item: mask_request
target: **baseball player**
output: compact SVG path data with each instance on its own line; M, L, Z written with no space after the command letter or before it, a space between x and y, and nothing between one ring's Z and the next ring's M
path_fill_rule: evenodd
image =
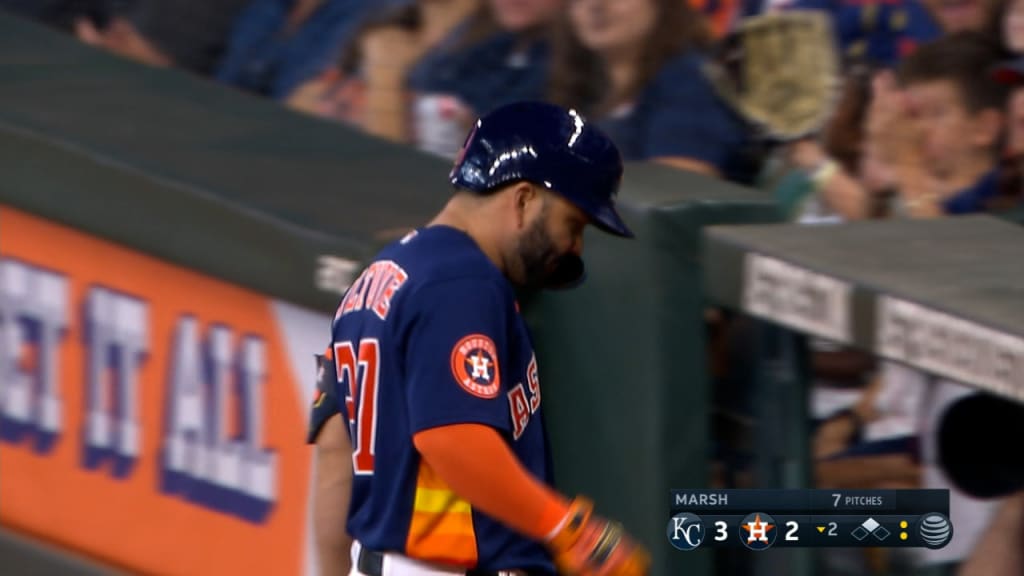
M435 220L384 249L347 290L333 321L331 346L323 358L319 390L311 420L309 441L318 444L314 502L319 555L326 573L379 576L575 574L601 576L640 576L648 572L648 555L616 524L595 516L586 497L566 498L552 489L550 453L542 415L542 392L530 335L520 314L514 290L571 286L583 279L583 230L588 223L623 238L633 236L613 206L623 169L618 150L607 137L573 111L538 102L520 102L503 107L476 121L449 176L456 193Z

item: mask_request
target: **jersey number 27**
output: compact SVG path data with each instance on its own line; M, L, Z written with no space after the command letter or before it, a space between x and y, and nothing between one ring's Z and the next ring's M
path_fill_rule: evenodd
M338 378L346 393L345 403L349 421L349 427L354 449L352 457L354 473L358 475L373 475L374 465L379 368L379 344L377 339L366 339L359 342L358 355L352 341L334 343L334 353Z

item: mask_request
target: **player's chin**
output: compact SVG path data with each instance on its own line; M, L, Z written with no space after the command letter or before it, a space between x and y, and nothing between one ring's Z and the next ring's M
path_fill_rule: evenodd
M547 278L544 287L552 289L560 289L573 287L581 281L584 275L584 264L581 258L571 253L560 256L549 263Z
M559 277L559 270L557 267L550 270L546 268L540 270L536 270L531 273L527 274L519 281L513 281L513 283L519 291L530 292L538 292L552 287L557 285Z

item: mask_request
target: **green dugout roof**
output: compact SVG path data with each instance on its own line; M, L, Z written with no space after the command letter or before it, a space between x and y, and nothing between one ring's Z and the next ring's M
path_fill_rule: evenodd
M1024 403L1024 228L1001 219L981 215L932 220L874 221L831 226L774 225L712 228L705 232L704 260L707 267L705 286L714 300L805 333L854 346Z

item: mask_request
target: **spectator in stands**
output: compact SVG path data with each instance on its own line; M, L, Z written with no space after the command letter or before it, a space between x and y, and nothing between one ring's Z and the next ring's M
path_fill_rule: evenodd
M866 66L858 66L847 71L836 110L820 136L812 136L793 143L785 149L786 158L764 177L764 186L772 189L778 201L790 218L802 223L825 223L869 218L878 214L877 207L888 188L890 180L872 154L864 145L864 124L870 102L872 69Z
M625 158L631 161L654 161L679 168L744 183L752 182L759 167L759 159L750 128L717 93L701 68L710 42L703 20L684 2L676 0L575 0L570 3L567 20L559 27L552 64L551 98L559 104L575 107L592 119L599 122L619 146Z
M946 34L965 32L994 33L992 27L995 22L994 16L999 11L998 0L923 0L930 13Z
M859 173L838 162L813 141L794 147L794 164L809 173L822 202L846 218L864 218L876 213L877 199L892 192L903 215L928 217L1004 208L1006 189L1000 185L999 163L1007 92L988 75L998 56L999 50L991 40L977 33L963 33L946 37L923 47L902 62L898 78L886 71L873 79L860 150Z
M125 14L113 16L105 26L82 17L76 21L76 34L84 42L104 48L122 56L155 66L174 66L205 75L211 73L223 52L232 21L249 0L137 0Z
M412 108L406 82L410 69L426 54L442 45L481 6L479 0L422 0L382 12L368 19L343 51L338 65L316 79L307 82L286 100L292 108L358 126L372 134L395 141L408 143L413 141Z
M218 65L215 76L220 81L259 94L278 99L287 98L298 86L333 66L342 47L357 27L369 2L364 0L250 0L250 4L234 22L225 55Z
M425 19L421 5L417 2L393 3L393 8L368 12L360 26L341 50L338 61L316 76L305 81L291 92L284 101L289 108L323 118L367 129L367 81L364 60L373 60L373 78L395 75L393 68L404 69L407 64L395 64L409 59L406 55L414 44ZM400 110L400 104L391 104L394 95L380 92L374 92L374 111L395 109ZM400 92L397 82L389 82L389 92ZM398 119L394 125L404 125L403 119ZM404 133L404 129L399 129L398 134ZM440 0L433 5L444 4Z
M703 17L707 23L709 31L714 39L721 39L733 29L736 23L740 21L744 16L744 0L688 0L691 7Z
M944 34L972 31L993 34L997 33L999 4L1002 0L838 0L774 0L769 3L774 8L824 10L832 15L837 38L843 55L852 60L863 61L873 66L893 67L920 45L937 39Z
M1018 56L1016 59L1004 62L994 72L995 79L1011 89L1006 116L1007 135L1006 140L1006 150L1000 170L1001 177L1000 188L1002 193L999 199L1003 202L998 208L1019 208L1024 206L1024 56Z
M1001 38L1004 50L1011 55L1019 55L1024 54L1024 0L1004 0L997 11L994 27Z
M993 71L995 79L1010 88L1010 94L1006 112L1006 128L1005 149L999 171L1000 189L1003 193L997 201L1001 205L997 208L1018 208L1024 218L1024 0L1004 0L999 5L994 26L1000 38L1006 60Z
M549 49L548 32L564 7L564 0L488 0L412 66L406 79L411 101L411 139L421 149L447 157L454 157L461 146L465 131L476 117L506 103L519 100L542 99L545 94Z
M414 144L420 149L446 157L454 157L472 120L496 106L517 100L544 98L548 49L547 31L562 8L562 0L423 0L368 24L343 54L340 74L310 83L289 100L294 107L309 111L322 107L333 89L335 96L325 115L338 117L338 109L353 110L354 98L365 104L355 113L344 113L344 120L359 124L370 133L396 141Z
M869 372L862 372L868 385L858 390L852 387L838 388L847 392L845 403L835 386L824 386L819 382L814 390L815 398L821 401L831 396L837 410L819 413L822 418L814 437L814 446L816 485L821 488L919 488L921 471L918 463L917 442L918 415L926 388L925 376L893 363L885 363L877 376ZM870 366L870 359L857 357L851 352L850 358L857 363Z
M897 78L886 73L876 78L864 130L867 135L859 147L860 160L856 171L851 169L849 161L839 161L815 141L801 142L791 148L793 165L802 170L818 194L814 196L806 194L807 185L790 178L776 190L792 207L794 198L811 198L810 208L825 206L831 212L848 219L865 218L877 213L877 200L892 191L899 191L897 207L911 216L934 216L990 210L1002 210L1020 203L1020 162L1002 160L1003 105L1008 95L987 74L1000 53L994 44L978 34L966 33L945 38L923 48L923 55L914 55L902 64L901 77L907 88L896 88ZM1016 156L1024 152L1024 93L1011 100L1009 117L1013 119L1015 102L1022 120L1020 130L1009 130L1009 154ZM1003 76L1012 79L1013 73L1006 69ZM977 138L961 137L973 133Z
M852 61L860 61L872 66L892 67L921 44L937 39L943 32L942 26L935 19L922 0L898 0L894 1L876 0L843 0L836 2L829 0L794 0L785 4L787 9L809 9L822 10L831 13L836 36L843 56Z
M886 73L874 79L872 103L867 122L867 137L882 159L891 166L899 196L898 208L910 217L933 217L948 214L961 214L985 210L999 194L997 167L1000 159L1007 89L992 78L990 72L1001 54L992 39L976 33L962 33L949 36L922 47L901 63L898 78Z

